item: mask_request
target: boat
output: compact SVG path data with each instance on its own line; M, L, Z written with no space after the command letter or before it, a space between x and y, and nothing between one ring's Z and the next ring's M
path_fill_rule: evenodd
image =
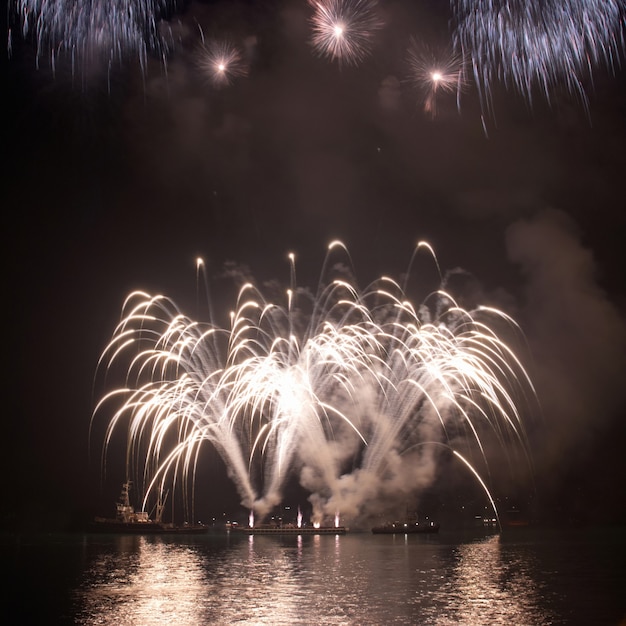
M424 523L416 521L395 521L376 526L371 529L372 534L434 534L439 532L440 526L437 522L429 521Z
M406 518L402 521L387 522L381 525L375 526L371 529L372 533L377 534L435 534L439 532L440 527L439 523L428 520L424 522L420 522L416 512L410 513L407 506L407 511Z
M345 535L348 529L344 526L298 526L290 524L283 525L281 524L261 524L252 526L240 525L232 525L229 531L237 534L258 535Z
M96 517L88 529L92 532L122 534L158 534L175 535L200 534L208 532L208 527L202 523L177 525L171 523L162 522L161 517L164 503L160 500L157 506L156 520L151 519L146 511L136 511L130 502L131 481L127 481L123 484L120 497L116 505L116 518Z

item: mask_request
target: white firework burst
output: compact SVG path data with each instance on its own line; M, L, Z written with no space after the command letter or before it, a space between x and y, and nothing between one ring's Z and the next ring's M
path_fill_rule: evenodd
M378 14L378 4L376 0L308 0L314 11L311 21L313 33L312 44L315 51L321 56L336 61L340 64L357 65L371 54L376 34L382 28L383 23Z
M407 53L407 59L409 70L408 80L412 86L421 96L425 112L434 118L437 114L437 99L443 94L455 93L459 95L466 85L463 60L462 56L449 47L443 47L438 51L420 42L416 38L411 38Z
M237 79L247 75L247 67L242 52L236 45L229 41L210 40L201 44L198 49L197 57L197 64L203 75L207 77L212 85L217 88L225 87L230 85Z

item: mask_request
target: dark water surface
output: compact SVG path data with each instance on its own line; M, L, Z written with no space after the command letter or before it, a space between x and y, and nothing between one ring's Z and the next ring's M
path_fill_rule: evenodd
M626 624L626 529L601 530L554 531L522 529L490 535L441 531L437 536L395 536L352 533L342 536L231 536L221 532L191 537L146 537L67 534L1 537L2 568L5 576L0 624L76 624L93 625L312 624L317 626L339 624L506 624L527 625L552 624L611 625Z

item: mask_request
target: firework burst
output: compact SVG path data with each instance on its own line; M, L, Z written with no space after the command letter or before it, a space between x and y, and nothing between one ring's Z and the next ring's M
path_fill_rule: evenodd
M246 76L247 68L241 50L231 42L214 40L201 44L197 57L197 64L204 76L206 76L214 87L219 88L231 85L235 79Z
M336 61L340 64L357 65L371 54L376 33L384 25L377 13L377 0L308 0L315 11L311 20L313 29L312 44L315 51L321 56Z
M335 278L314 296L291 285L284 306L267 301L251 283L242 287L228 328L202 324L183 315L169 298L134 292L125 302L121 319L99 363L109 379L120 365L125 384L104 394L93 415L109 415L104 455L116 431L126 431L128 472L143 474L145 499L173 482L194 480L199 455L206 446L219 452L245 505L262 517L281 501L283 485L290 475L299 475L302 486L308 490L317 520L338 512L353 519L373 513L379 500L405 498L431 482L442 443L452 449L469 449L483 465L489 455L482 436L488 431L503 448L514 445L525 451L524 429L517 403L525 390L532 390L526 373L515 355L487 324L488 320L512 322L502 313L492 309L462 310L449 295L439 291L431 306L424 302L418 314L395 281L383 277L362 291L342 278Z
M445 48L440 52L436 52L412 37L407 52L407 58L409 69L409 82L417 92L421 94L425 112L434 118L437 113L437 99L443 94L457 93L457 97L466 85L464 74L464 68L462 56L449 48Z

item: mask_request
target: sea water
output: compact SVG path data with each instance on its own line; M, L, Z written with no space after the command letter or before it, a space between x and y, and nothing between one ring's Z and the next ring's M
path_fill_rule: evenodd
M626 623L626 530L613 528L604 530L555 530L517 529L496 534L441 531L438 535L376 535L352 532L335 536L251 536L212 531L206 535L182 537L102 536L85 534L7 535L2 538L3 598L1 624L157 625L300 624L309 625L470 624L542 625L546 624L617 625Z

